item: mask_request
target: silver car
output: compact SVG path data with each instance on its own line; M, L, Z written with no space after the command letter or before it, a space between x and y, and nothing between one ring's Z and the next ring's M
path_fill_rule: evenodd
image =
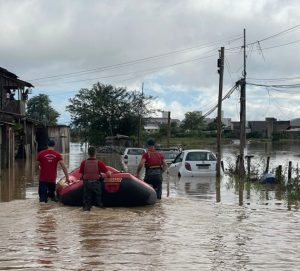
M200 176L216 176L216 164L217 162L216 155L212 152L208 150L196 149L192 149L190 150L185 150L180 153L177 156L169 167L168 171L171 176L187 177Z

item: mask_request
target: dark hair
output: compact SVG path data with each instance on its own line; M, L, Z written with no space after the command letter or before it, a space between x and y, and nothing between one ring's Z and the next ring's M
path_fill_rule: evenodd
M89 156L94 156L96 154L96 150L95 147L90 146L88 149L88 152Z
M48 146L50 147L54 147L55 145L55 141L51 139L49 140L48 141Z
M155 145L155 141L152 139L148 139L147 141L147 145L150 146L154 146Z

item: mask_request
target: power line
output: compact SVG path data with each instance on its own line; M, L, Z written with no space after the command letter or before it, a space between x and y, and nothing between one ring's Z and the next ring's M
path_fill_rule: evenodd
M297 77L289 77L273 78L259 78L249 77L247 78L251 80L264 81L286 81L291 80L300 79L300 76L295 76Z
M273 84L275 85L267 84L260 84L248 82L246 82L246 84L256 86L266 87L275 88L298 88L300 87L300 83L296 84Z
M223 43L231 43L240 39L242 39L241 38L240 34L239 36L233 38L229 40L221 40L212 42L208 42L200 45L187 48L173 51L157 55L142 58L124 62L119 63L90 69L83 70L75 72L61 74L43 77L32 79L29 81L37 81L54 78L57 79L61 79L61 77L65 78L66 77L76 76L81 74L85 74L97 72L101 72L107 70L114 69L130 65L132 65L152 60L158 59L176 54L184 53L189 51L208 48L209 47L216 46Z
M236 83L226 94L222 99L222 101L230 97L231 94L238 88L239 84ZM204 118L206 117L215 111L218 107L218 103L217 105L211 108L208 112L203 115L203 119Z
M66 82L62 82L62 84L66 84L79 82L96 80L100 79L104 79L129 75L142 73L142 74L146 72L151 73L155 71L180 65L188 63L197 61L208 58L213 57L217 55L217 53L216 53L209 55L187 60L171 64L167 65L160 66L148 69L143 70L136 72L136 71L111 75L96 77L92 78L75 80ZM37 83L36 86L42 86L49 85L45 83L40 84Z
M263 42L264 41L268 40L272 38L274 38L283 34L285 34L292 31L297 29L300 28L300 24L296 25L287 29L271 35L264 38L256 41L254 42L247 43L246 46L254 45L254 44ZM243 47L241 46L237 47L227 48L226 51L234 50L236 49L240 49ZM270 47L268 48L272 48L274 47ZM286 45L288 45L287 43Z

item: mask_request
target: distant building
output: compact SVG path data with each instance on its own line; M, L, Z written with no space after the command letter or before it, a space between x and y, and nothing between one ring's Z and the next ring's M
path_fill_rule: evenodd
M105 144L111 146L120 146L127 147L132 146L132 141L129 137L125 135L121 135L117 134L116 136L109 136L105 138Z
M144 130L149 133L159 132L157 131L159 131L159 125L157 124L148 124L144 126Z
M158 118L152 117L142 119L145 124L143 129L150 133L151 133L159 131L159 126L163 124L168 124L168 111L162 111L162 117ZM181 123L179 119L172 119L172 118L170 119L171 123L175 122L179 125Z
M290 120L290 127L293 128L300 128L300 118L298 118Z
M283 132L289 130L291 126L290 121L279 121L278 122L276 118L266 118L265 121L248 121L246 124L246 133L255 133L263 137L267 138L271 138L273 133L276 132ZM240 133L240 122L236 122L235 121L231 122L232 131L236 137L238 137Z

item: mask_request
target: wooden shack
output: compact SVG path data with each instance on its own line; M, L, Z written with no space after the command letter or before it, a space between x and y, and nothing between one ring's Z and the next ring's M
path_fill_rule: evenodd
M0 148L1 152L0 163L0 168L5 168L9 167L11 162L15 159L16 155L20 156L24 158L27 150L27 155L31 155L35 150L35 131L34 131L36 123L32 120L27 119L25 113L28 96L31 92L32 84L28 82L19 79L17 75L5 69L0 67L0 119L1 133Z
M55 149L60 152L63 153L69 153L70 151L70 127L66 125L56 125L54 126L48 126L48 135L49 139L51 139L55 140L56 144L56 145Z
M19 79L17 75L5 69L0 67L0 168L8 168L15 159L22 159L33 156L39 151L47 148L48 138L55 139L57 146L56 145L57 150L63 153L69 153L70 133L69 126L64 125L50 126L39 120L31 119L26 116L26 104L28 99L28 95L32 93L32 89L34 86L30 83Z

